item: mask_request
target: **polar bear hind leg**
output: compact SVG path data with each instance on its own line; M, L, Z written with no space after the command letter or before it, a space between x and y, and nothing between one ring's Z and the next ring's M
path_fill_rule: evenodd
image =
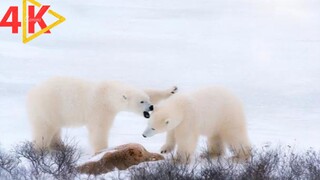
M206 154L204 155L208 155L212 158L216 158L221 156L224 155L225 151L225 146L219 134L215 134L210 137L208 137L208 149Z
M184 163L189 163L191 160L192 155L194 152L196 148L197 144L198 137L195 135L186 135L185 137L181 137L176 139L177 145L178 149L177 147L176 158L175 156L177 162Z
M227 142L229 146L231 151L233 152L234 156L233 155L233 160L237 161L241 161L249 159L251 156L251 146L248 139L246 135L238 134L234 134L234 137L232 138L228 138Z

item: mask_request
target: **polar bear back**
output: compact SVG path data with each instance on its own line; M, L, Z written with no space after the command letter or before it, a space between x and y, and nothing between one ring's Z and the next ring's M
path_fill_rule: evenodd
M102 115L105 113L112 115L117 113L118 106L122 106L121 100L124 89L128 90L130 88L117 82L112 81L97 83L75 78L63 77L56 77L50 79L34 88L29 92L27 106L30 121L39 121L41 122L46 121L49 126L56 127L64 127L81 126L91 122L88 121L94 121L96 115Z
M195 105L196 117L197 117L196 121L198 121L201 134L208 135L212 134L213 128L215 132L220 131L224 132L233 129L237 129L242 128L245 123L245 119L242 104L239 99L226 89L222 87L210 87L208 88L201 89L191 94L193 103Z
M91 92L96 84L90 82L74 78L60 78L58 77L50 79L45 82L34 88L29 92L27 105L29 113L34 116L29 120L40 121L48 121L48 123L55 123L55 125L61 124L74 126L79 125L84 123L85 119L84 113L88 112L88 103L92 96Z
M190 122L183 122L194 126L195 131L207 136L211 136L214 130L214 133L230 131L230 129L237 129L242 131L242 128L245 128L245 119L243 110L242 105L239 99L226 89L222 87L206 87L190 93L184 93L178 94L167 100L163 103L163 107L165 107L165 111L170 112L175 117L182 118L186 121L192 121Z

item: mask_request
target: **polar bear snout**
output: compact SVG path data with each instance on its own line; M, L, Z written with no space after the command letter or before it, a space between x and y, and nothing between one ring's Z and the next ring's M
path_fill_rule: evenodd
M154 110L154 106L152 104L142 101L141 100L141 104L143 102L144 105L143 110L144 108L143 114L145 118L150 118L150 113L149 112Z
M149 112L154 110L153 104L152 106L151 104L148 108L148 110L143 112L145 118L150 118L150 113Z
M148 128L143 132L142 136L145 138L150 137L156 134L155 130L152 128Z
M145 118L150 118L150 113L148 111L144 111L143 114Z

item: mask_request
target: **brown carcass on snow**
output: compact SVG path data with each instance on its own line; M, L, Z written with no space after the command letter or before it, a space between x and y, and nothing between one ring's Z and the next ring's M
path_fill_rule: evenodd
M116 147L107 151L103 151L97 154L97 156L104 154L100 159L95 161L91 161L79 166L77 170L81 173L98 175L109 172L117 169L121 170L125 170L131 166L136 165L143 162L163 160L165 158L161 155L156 153L151 153L146 150L142 145L134 143L130 143Z

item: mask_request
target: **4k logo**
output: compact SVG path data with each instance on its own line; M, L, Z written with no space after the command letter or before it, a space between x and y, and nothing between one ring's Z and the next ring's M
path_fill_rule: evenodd
M18 6L10 6L0 22L0 27L11 27L13 35L19 33L19 27L23 26L22 27L22 43L26 43L45 33L45 34L49 34L52 32L49 30L65 21L64 17L54 11L49 9L51 7L48 5L42 5L38 2L34 0L23 0L22 19L22 25L19 19L19 10ZM58 20L49 25L46 24L43 18L43 16L47 13L57 18ZM35 32L35 26L37 23L40 27L40 31ZM37 12L35 12L35 6L41 9ZM27 6L28 1L31 5ZM11 20L9 19L11 15Z

